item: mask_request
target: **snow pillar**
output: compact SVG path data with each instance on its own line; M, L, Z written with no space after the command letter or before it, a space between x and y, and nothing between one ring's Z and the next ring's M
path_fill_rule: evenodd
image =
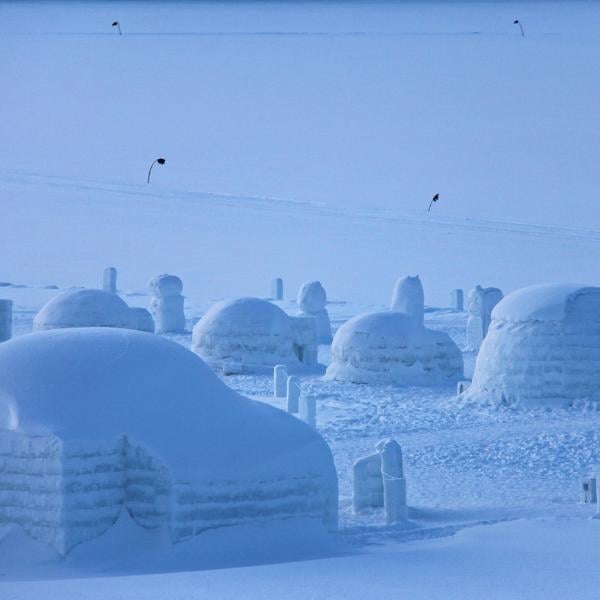
M451 291L451 308L457 311L464 311L464 295L462 289L456 289Z
M582 481L582 503L597 503L598 500L597 495L597 481L596 477L588 477Z
M332 340L331 327L328 311L326 310L327 300L326 292L322 285L319 281L310 281L303 284L300 289L297 298L297 303L300 315L306 315L314 317L316 321L317 335L317 340L318 344L331 344Z
M300 415L303 421L305 421L307 424L316 429L316 398L311 395L302 395L300 399Z
M272 280L271 291L271 295L272 299L277 300L283 300L283 280L280 278L276 278Z
M409 276L402 279L398 280L394 288L391 306L391 310L406 313L414 317L417 322L422 326L424 322L424 291L418 275L413 277Z
M150 281L149 288L152 295L152 299L150 305L150 311L155 323L155 330L156 334L183 332L185 329L184 298L181 294L183 287L182 280L178 277L173 275L163 274Z
M108 267L104 269L103 278L103 290L107 292L113 293L117 293L117 272L116 268L112 267Z
M352 498L353 510L356 514L366 508L377 508L383 506L383 485L381 463L381 457L379 453L375 453L366 457L356 460L353 466L353 494Z
M478 352L482 342L486 335L490 324L492 311L495 306L503 297L502 291L497 288L483 288L478 285L469 292L468 303L467 309L469 314L467 322L467 350Z
M13 304L12 300L6 299L0 299L0 342L6 341L10 339L12 335L12 306Z
M381 458L381 468L383 483L383 489L384 505L387 524L391 524L406 521L408 516L406 497L406 484L403 476L402 453L400 446L395 440L389 439L385 439L377 444L377 450L380 454Z
M274 368L274 398L282 398L286 397L287 391L287 376L288 378L287 367L284 365L276 365Z
M301 391L301 386L299 378L295 376L289 376L287 379L287 413L298 413L299 409L299 402Z

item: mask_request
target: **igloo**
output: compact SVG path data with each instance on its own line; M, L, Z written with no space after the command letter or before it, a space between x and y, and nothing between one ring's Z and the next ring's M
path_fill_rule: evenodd
M33 330L36 331L65 328L88 327L103 327L128 328L132 326L132 318L129 306L117 295L106 291L93 289L77 289L64 292L51 299L36 315L33 322Z
M462 397L468 400L494 404L527 407L565 407L581 402L600 401L600 288L571 284L547 284L523 288L510 294L497 304L492 313L492 321L477 358L473 381Z
M83 328L46 331L22 336L0 345L0 524L21 526L30 536L66 555L74 546L98 537L116 523L120 513L126 510L136 524L146 529L161 528L171 543L181 542L210 529L269 521L276 526L282 519L308 519L324 530L335 529L337 518L337 477L330 450L319 434L291 415L260 402L244 398L223 384L198 356L176 343L150 334L122 329Z
M383 311L358 315L345 323L336 331L331 350L331 363L326 372L327 379L357 383L398 384L403 385L428 385L455 382L463 378L463 360L460 350L447 334L425 328L414 316L399 311Z
M319 281L310 281L303 284L300 289L297 298L297 303L301 316L313 316L316 320L317 332L317 339L319 344L330 344L332 340L331 326L328 312L326 308L327 302L327 297L326 292L322 285Z
M275 365L285 365L290 371L319 370L317 359L318 348L315 319L307 316L291 317L280 308L269 301L256 298L241 298L218 302L194 325L191 348L209 364L214 367L223 368L226 364L228 371L242 373L270 373ZM231 369L231 362L239 366L235 369Z

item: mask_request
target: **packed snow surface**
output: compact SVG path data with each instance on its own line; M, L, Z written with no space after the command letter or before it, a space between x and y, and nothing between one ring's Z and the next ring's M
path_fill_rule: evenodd
M38 331L62 328L95 327L104 327L127 328L135 324L127 304L117 295L106 291L93 289L77 289L64 292L51 299L40 311L36 316L33 323L33 330Z
M492 321L477 358L473 382L464 395L466 399L518 406L569 406L574 404L600 401L600 288L564 284L560 285L536 285L514 292L497 304L492 314Z

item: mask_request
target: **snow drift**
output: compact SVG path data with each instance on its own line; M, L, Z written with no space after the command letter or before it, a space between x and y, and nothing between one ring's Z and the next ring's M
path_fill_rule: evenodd
M152 335L121 329L83 328L46 331L23 336L0 345L0 523L19 525L32 537L47 543L63 554L78 544L95 538L115 523L124 508L138 525L147 528L165 527L172 543L191 538L209 529L253 522L297 518L321 524L323 530L337 526L337 477L329 447L314 430L284 412L240 396L223 384L197 356L176 343Z
M600 288L569 284L547 284L523 288L514 292L497 304L492 313L492 321L477 358L473 382L464 395L466 399L505 405L560 407L569 406L575 403L600 400Z

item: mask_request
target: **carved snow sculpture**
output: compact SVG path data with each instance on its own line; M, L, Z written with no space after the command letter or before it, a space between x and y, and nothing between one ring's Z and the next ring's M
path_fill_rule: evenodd
M281 398L286 397L287 389L287 382L288 374L286 365L276 365L273 370L274 396L276 398Z
M279 301L283 300L284 293L283 290L283 280L280 278L273 278L271 286L271 299Z
M424 319L424 291L419 276L408 276L397 281L394 287L391 306L391 310L405 313L411 316L421 325L423 325Z
M213 306L194 326L192 340L192 350L198 354L213 367L222 369L224 361L233 361L239 365L240 372L249 373L269 373L275 365L284 365L290 371L317 371L321 368L317 362L316 324L313 317L290 317L278 306L268 301L255 298L241 298L219 302Z
M317 334L317 340L319 344L330 344L332 340L331 327L329 315L326 308L327 298L325 290L319 281L311 281L303 284L298 292L297 303L301 315L313 316L316 320Z
M287 379L287 388L286 393L287 407L287 412L293 414L299 412L299 402L301 395L301 386L299 378L296 376L289 376Z
M118 295L101 290L87 289L77 289L64 292L51 299L38 313L33 320L33 331L67 328L90 327L130 328L132 324L132 318L130 308Z
M150 281L149 287L152 298L150 305L150 311L155 323L155 332L159 334L184 332L186 323L184 311L184 298L182 295L183 284L180 278L174 275L163 274L156 277Z
M406 484L403 472L403 463L401 447L394 439L383 439L376 446L376 453L358 460L353 464L353 509L356 514L366 509L384 507L388 524L406 521L408 517L408 513L406 497Z
M139 307L130 308L132 323L131 328L143 332L154 333L155 329L155 324L151 314L147 309Z
M12 308L13 304L12 300L6 299L0 299L0 343L10 339L12 335Z
M497 405L532 407L566 407L583 403L600 401L600 288L571 284L547 284L523 288L508 295L493 310L492 321L477 358L472 383L462 396L465 400Z
M48 544L64 555L77 545L96 538L115 524L120 513L127 510L134 522L145 528L164 528L171 543L179 543L208 530L268 520L275 526L280 520L309 519L328 530L337 527L337 476L329 447L315 431L284 411L244 398L223 384L199 357L175 342L131 330L106 328L83 328L48 331L22 336L0 345L0 521L4 526L19 525L32 537Z
M462 289L456 289L451 291L451 309L458 311L464 311L464 295Z
M491 320L492 311L498 302L502 300L503 296L502 291L495 287L483 288L478 285L469 292L468 303L468 310L469 314L467 322L467 349L474 352L479 351L480 346L488 331Z
M426 329L414 317L402 312L385 311L360 315L349 320L338 329L334 338L331 351L331 362L326 373L327 379L357 383L394 384L401 385L425 385L454 383L463 378L463 364L462 353L448 335L443 332Z
M103 290L110 293L117 294L117 272L116 268L112 267L108 267L104 270L103 277Z

